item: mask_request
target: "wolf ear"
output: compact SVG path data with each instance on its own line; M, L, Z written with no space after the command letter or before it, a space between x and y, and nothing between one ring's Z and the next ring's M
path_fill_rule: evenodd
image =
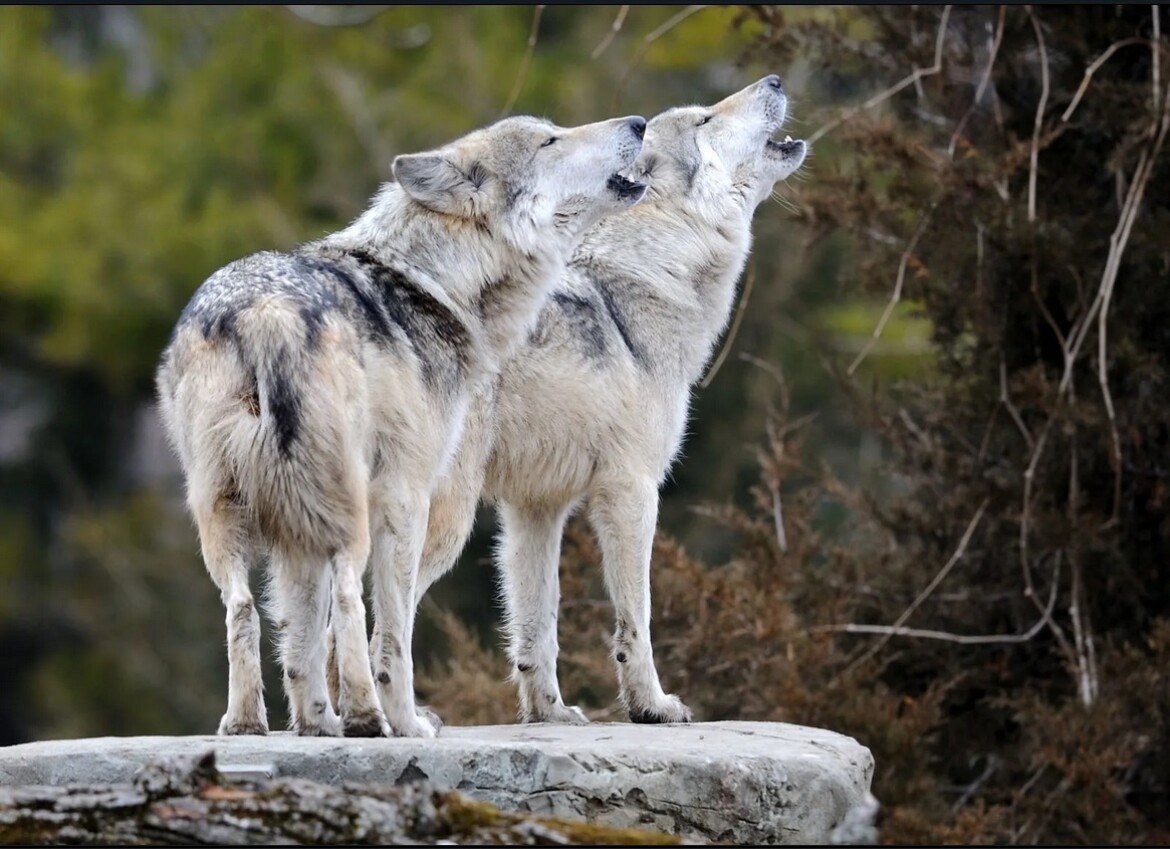
M392 167L395 178L407 194L422 205L441 213L466 217L473 213L472 199L487 180L487 172L477 163L465 171L445 156L437 153L403 154L395 158Z

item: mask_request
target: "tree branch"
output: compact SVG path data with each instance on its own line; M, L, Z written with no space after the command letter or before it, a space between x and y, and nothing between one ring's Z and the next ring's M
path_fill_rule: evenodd
M691 16L710 7L704 4L698 4L689 6L674 15L644 38L638 52L619 80L614 99L615 110L619 104L629 77L644 57L652 44L682 22Z
M964 635L936 630L852 623L814 627L810 630L814 632L827 632L882 635L887 638L883 643L896 636L936 640L966 645L1011 644L1028 642L1035 637L1049 620L1056 602L1058 581L1054 580L1047 606L1042 609L1040 619L1026 632L1019 634Z
M902 254L900 260L893 292L889 301L872 334L846 371L847 376L852 376L877 343L901 298L907 264L924 232L938 203L936 200L923 215L920 220L917 228Z
M934 63L928 68L915 68L910 74L894 85L875 95L860 105L847 110L836 119L821 127L808 138L808 143L812 145L829 132L864 111L868 110L885 101L907 87L918 83L921 78L939 73L941 69L942 55L944 45L946 29L952 7L949 3L943 10L936 37Z
M978 85L971 105L967 110L957 125L948 145L948 155L953 156L957 141L971 116L977 107L990 80L999 49L1001 45L1005 27L1007 5L1001 4L999 8L998 21L994 38L987 65Z
M611 26L610 30L603 39L597 46L591 54L590 59L595 60L607 49L621 29L630 8L630 4L620 6L616 17Z
M545 6L537 4L534 8L534 13L525 51L518 74L508 98L500 114L501 119L510 114L518 99L525 83L537 41L540 22Z
M1030 158L1028 198L1028 223L1034 223L1036 216L1036 188L1039 145L1044 113L1050 90L1048 53L1040 25L1030 5L1025 7L1035 32L1041 60L1042 89L1035 116Z

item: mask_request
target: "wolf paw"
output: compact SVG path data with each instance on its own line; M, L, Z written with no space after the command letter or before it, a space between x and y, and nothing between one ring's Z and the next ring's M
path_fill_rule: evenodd
M294 719L290 724L290 730L298 736L319 737L338 737L343 736L344 729L341 718L329 708L312 719Z
M562 703L548 705L539 711L533 711L524 718L524 722L533 723L542 722L571 725L586 725L590 722L581 709L575 706L568 706Z
M430 739L437 737L437 729L430 720L416 713L399 722L390 722L393 734L397 737L404 737Z
M385 719L380 710L376 711L367 711L347 716L343 719L344 737L391 737L391 730L389 724Z
M218 727L217 732L218 736L243 736L248 735L265 736L269 731L266 718L253 718L233 717L225 714Z
M656 701L647 706L631 706L629 713L631 721L635 723L654 724L677 723L688 723L693 721L692 711L675 695L667 695L664 699Z
M436 735L442 729L444 722L438 714L427 706L416 706L416 716L431 725Z

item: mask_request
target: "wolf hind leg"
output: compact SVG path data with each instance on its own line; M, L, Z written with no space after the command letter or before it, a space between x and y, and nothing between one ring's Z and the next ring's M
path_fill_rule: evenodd
M693 714L678 698L663 691L653 657L650 635L650 560L657 519L658 494L656 482L649 479L621 479L596 486L590 496L590 520L602 551L605 584L615 609L616 624L613 653L620 689L620 698L632 721L646 723L690 722Z
M557 680L559 580L558 568L562 533L570 506L520 506L500 503L501 534L498 559L506 606L506 626L513 679L518 686L519 715L524 722L552 722L564 724L586 724L588 720L579 708L565 705Z
M205 497L196 496L191 499L199 534L203 558L209 573L220 591L226 611L227 648L229 665L228 704L217 730L218 735L264 735L269 732L261 671L260 620L248 582L248 561L251 545L243 512L228 494L222 492Z
M277 622L279 654L284 673L284 686L289 705L289 729L302 736L341 736L342 722L330 702L326 677L325 627L330 598L331 569L323 558L274 551L269 570L268 599L273 619Z
M365 607L362 592L362 579L369 557L370 548L367 517L364 510L355 525L359 538L348 548L333 557L333 583L331 620L327 642L327 679L331 700L335 697L346 737L390 736L391 731L377 698L368 652Z

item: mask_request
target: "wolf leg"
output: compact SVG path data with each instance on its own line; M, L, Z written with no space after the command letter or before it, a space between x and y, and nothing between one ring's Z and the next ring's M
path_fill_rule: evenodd
M248 583L248 542L240 509L223 495L206 499L206 503L194 505L203 557L209 573L219 589L225 607L229 672L227 709L216 732L221 735L268 734L268 727L261 672L260 620Z
M326 563L313 558L274 553L270 564L269 599L279 632L279 652L284 674L285 691L289 704L290 729L301 736L341 736L341 721L330 702L326 678L326 658L325 627L330 598L331 570Z
M330 634L332 638L329 678L336 677L337 704L346 737L390 736L390 731L377 698L368 653L365 607L362 594L362 577L369 557L370 547L366 512L363 507L361 516L354 526L358 528L358 538L353 545L333 558L333 584ZM334 695L330 683L330 697Z
M605 582L615 609L616 627L613 649L622 702L634 722L656 723L692 721L691 711L675 696L664 694L654 662L650 637L650 559L657 518L658 493L656 483L650 479L612 480L596 487L590 495L590 518L602 552Z
M425 541L420 559L417 583L415 589L415 604L419 604L430 586L454 567L473 529L483 477L482 472L472 479L462 476L443 479L431 499Z
M504 590L512 676L518 687L520 718L526 722L553 722L582 725L588 721L579 708L565 706L557 681L556 668L558 651L557 630L559 595L559 557L562 533L569 507L521 507L500 503L501 533L499 552L499 571Z
M407 498L391 498L373 536L371 564L375 620L374 635L369 649L378 690L384 713L395 736L431 738L435 736L441 723L432 711L416 709L414 697L412 647L418 577L418 566L426 533L427 501Z
M494 393L491 387L480 389L473 399L465 419L460 443L446 473L438 481L431 497L428 515L426 539L420 561L416 597L417 604L431 585L454 567L472 531L481 494L484 486L486 467L494 436Z

